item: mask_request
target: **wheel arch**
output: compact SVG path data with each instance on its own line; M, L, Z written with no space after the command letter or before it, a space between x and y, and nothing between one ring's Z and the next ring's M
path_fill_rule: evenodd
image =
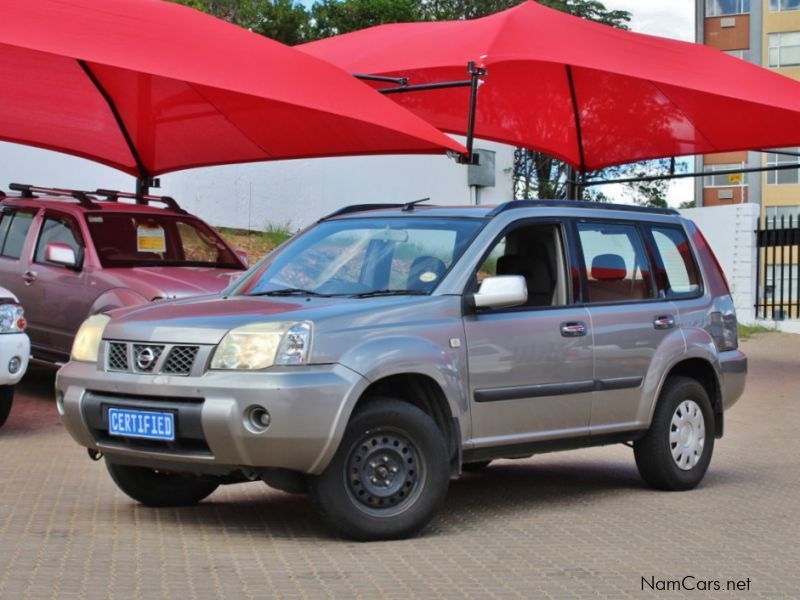
M660 399L665 384L672 377L680 376L693 379L702 385L708 393L715 419L715 438L721 438L724 432L724 416L720 376L716 366L708 357L693 356L681 359L671 366L666 372L660 384L656 398ZM652 413L655 409L656 401L650 416L652 422Z
M353 408L351 416L361 407L369 403L380 402L381 398L391 398L412 404L432 418L444 435L450 455L451 474L458 474L461 464L462 442L459 416L454 413L443 388L435 378L425 373L407 371L386 375L374 381L363 391Z

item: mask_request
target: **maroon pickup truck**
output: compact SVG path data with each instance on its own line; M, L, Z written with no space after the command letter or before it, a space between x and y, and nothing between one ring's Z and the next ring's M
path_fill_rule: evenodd
M247 268L246 256L236 251L210 226L180 208L174 200L168 197L140 196L105 190L86 192L13 184L9 187L18 194L7 196L0 191L0 284L13 292L25 308L33 357L48 362L63 362L68 360L74 335L87 316L100 312L165 299L218 293Z

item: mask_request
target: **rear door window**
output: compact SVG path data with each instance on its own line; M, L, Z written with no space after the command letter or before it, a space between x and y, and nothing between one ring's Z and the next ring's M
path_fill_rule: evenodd
M663 288L668 298L693 297L701 292L701 279L686 235L681 229L673 227L651 227L651 232L654 248L657 254L657 259L660 263L659 268Z
M626 302L646 300L654 297L651 270L643 242L636 226L632 224L597 222L579 222L577 226L587 277L588 301L592 303Z
M3 212L0 224L0 255L8 258L17 259L21 257L22 252L26 238L35 215L34 211L12 210Z

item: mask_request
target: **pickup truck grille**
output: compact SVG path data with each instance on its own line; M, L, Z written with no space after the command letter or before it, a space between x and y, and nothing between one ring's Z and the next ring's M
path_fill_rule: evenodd
M200 352L201 346L191 345L148 344L121 342L108 342L106 349L106 371L156 375L161 374L184 376L190 375Z

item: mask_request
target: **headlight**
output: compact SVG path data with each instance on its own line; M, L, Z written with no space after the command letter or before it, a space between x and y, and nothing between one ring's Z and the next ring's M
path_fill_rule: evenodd
M106 315L93 315L86 320L80 327L73 343L71 355L72 360L84 362L97 362L100 345L105 328L111 318Z
M214 354L211 364L211 369L238 370L260 370L275 365L288 365L305 364L308 359L311 340L312 325L308 322L293 323L289 322L275 322L250 325L231 330L221 341Z
M13 303L0 304L0 334L11 333L16 333L23 332L26 327L26 321L24 317L24 310L19 304Z

